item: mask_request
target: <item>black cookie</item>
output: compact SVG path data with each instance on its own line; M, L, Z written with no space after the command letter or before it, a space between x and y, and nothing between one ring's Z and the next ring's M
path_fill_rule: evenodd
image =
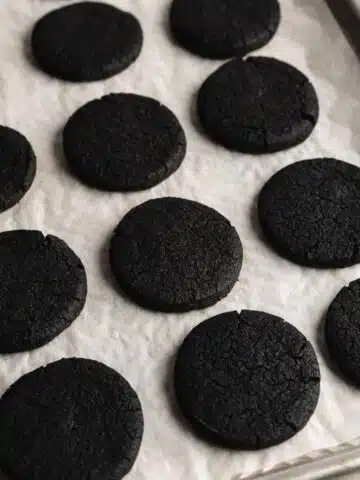
M325 325L325 336L329 351L333 361L337 364L339 368L351 381L360 386L360 278L342 289L331 304L326 316Z
M213 209L193 201L176 198L160 198L148 201L136 207L126 214L115 230L110 246L110 260L113 271L122 290L140 304L148 308L165 311L188 311L212 305L224 297L230 292L238 278L242 263L242 246L238 235L227 219Z
M280 19L280 8L277 0L180 0L174 0L171 8L170 17L171 28L174 36L180 44L194 53L202 56L216 59L227 58L234 56L242 56L265 45L272 38L278 27Z
M186 153L186 141L185 134L178 120L168 108L151 98L130 94L112 94L88 103L73 114L64 129L63 140L65 155L72 171L85 183L98 188L113 191L120 191L146 189L160 183L178 169Z
M258 205L259 220L265 235L273 247L282 255L304 266L324 268L346 267L360 262L360 168L338 160L327 158L319 158L297 162L286 167L275 174L264 186L259 196Z
M84 307L87 291L87 284L85 270L80 260L65 242L54 236L50 235L44 237L42 233L37 231L18 230L0 233L0 353L9 353L29 350L45 345L67 328L78 316Z
M22 480L118 480L127 474L135 462L142 439L143 429L143 416L140 402L136 393L122 376L114 370L98 362L85 359L63 359L25 375L9 388L0 401L0 428L2 439L0 443L0 467L11 479Z
M36 158L33 150L30 144L24 136L15 130L4 126L0 126L0 155L1 159L0 180L0 212L3 212L18 203L30 188L35 177L36 169Z
M137 19L132 15L105 3L85 1L65 6L48 13L37 22L34 28L31 41L33 55L40 68L45 72L55 77L70 81L94 81L110 77L122 71L135 61L139 55L142 47L143 39L142 29Z
M319 109L317 95L311 83L300 71L285 63L272 58L258 57L250 57L245 60L235 59L222 66L203 83L198 95L198 113L201 124L209 136L215 141L230 149L246 153L260 154L274 152L286 149L301 143L310 135L318 119Z
M225 446L247 449L260 449L278 444L290 438L305 426L317 406L320 388L320 371L315 353L311 345L296 328L279 318L265 313L245 310L240 313L231 312L216 316L202 323L192 330L180 348L175 365L175 389L181 410L197 431L208 440Z

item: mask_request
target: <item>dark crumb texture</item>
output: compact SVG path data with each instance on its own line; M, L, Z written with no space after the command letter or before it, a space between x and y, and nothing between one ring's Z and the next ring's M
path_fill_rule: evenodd
M186 151L186 141L185 134L175 115L166 107L154 99L132 94L112 94L88 103L74 113L66 125L63 134L64 151L70 168L76 176L88 185L101 189L113 191L139 190L149 188L161 182L177 170L184 158Z
M237 233L226 218L211 208L196 202L178 198L168 197L148 201L132 209L117 226L110 243L110 262L121 289L142 306L156 310L169 311L187 311L210 306L224 297L230 292L238 278L241 268L243 255L241 242Z
M241 57L248 53L265 45L270 40L277 30L280 19L280 9L278 0L173 0L170 15L171 30L176 40L184 47L192 52L201 56L216 59L229 58L235 56Z
M52 235L45 236L39 231L18 230L0 233L0 353L10 353L29 350L45 345L67 328L78 316L84 307L87 291L86 273L80 260L64 241Z
M315 353L311 345L296 328L279 318L265 313L245 310L240 313L230 312L212 318L195 327L186 338L179 351L175 367L175 388L181 410L197 432L209 441L233 448L250 449L259 449L276 445L290 438L304 427L312 415L317 405L320 389L320 371Z
M77 82L101 80L112 76L122 71L135 61L139 55L143 44L143 35L141 27L137 19L132 15L105 3L85 1L68 5L52 11L40 19L33 29L31 41L33 55L39 67L48 74L64 80Z
M9 388L0 401L0 466L4 473L14 480L119 480L128 473L135 461L141 443L143 431L143 416L140 402L136 393L125 379L114 370L100 363L91 360L74 358L61 360L38 369L24 376Z
M327 313L325 321L325 336L330 355L332 359L337 365L343 374L356 385L360 387L360 278L342 289L331 304Z
M0 178L0 212L3 212L18 203L31 187L36 173L36 158L33 150L27 139L21 134L15 130L4 126L0 126L0 159L1 163Z
M271 245L282 255L295 262L305 266L319 268L337 268L350 266L360 262L360 169L353 165L331 158L320 158L297 162L284 168L271 177L261 191L258 202L259 220L265 235Z
M317 95L310 81L298 70L288 64L272 58L260 57L250 57L245 60L235 59L222 66L203 83L198 94L198 115L204 129L213 140L230 149L245 153L259 154L272 153L292 147L301 143L310 135L318 119L319 107Z

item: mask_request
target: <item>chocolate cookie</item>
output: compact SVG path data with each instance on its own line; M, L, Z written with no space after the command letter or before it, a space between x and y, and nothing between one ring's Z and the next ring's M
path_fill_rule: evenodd
M238 235L227 219L213 209L193 201L170 197L151 200L136 207L126 214L115 230L110 245L110 262L115 276L122 290L140 304L151 309L167 311L188 311L212 305L224 297L230 292L238 278L242 263L242 246Z
M114 370L94 360L72 358L61 360L38 369L24 376L12 385L0 400L0 428L2 440L0 444L0 467L6 475L15 480L99 480L120 479L128 473L135 461L141 443L143 431L143 417L140 402L136 393L122 376Z
M222 66L205 81L200 89L197 102L199 119L204 129L210 138L228 148L242 152L256 154L270 153L286 149L301 143L310 135L318 119L319 111L318 99L314 88L305 75L288 64L272 58L260 57L250 57L245 60L235 59Z
M65 127L63 134L64 151L70 167L77 177L87 184L100 189L116 191L136 190L149 188L161 182L175 172L180 165L186 153L186 141L185 134L178 120L168 108L151 98L130 94L111 94L100 99L89 102L74 113Z
M243 56L248 53L265 45L272 37L276 31L280 20L280 9L278 0L173 0L170 15L171 29L176 40L187 49L201 56L217 59Z
M175 390L181 410L197 432L208 440L226 446L245 449L260 449L278 444L290 438L305 426L317 406L320 388L320 374L316 355L311 345L303 335L293 326L279 318L265 313L245 310L240 313L231 312L216 316L200 324L191 331L180 348L175 364Z
M329 268L346 267L360 262L360 169L353 165L332 158L318 158L294 163L277 172L262 188L258 202L259 220L265 235L271 245L282 255L293 261L305 266L321 268Z
M0 212L3 212L18 203L30 188L35 177L36 169L36 158L33 150L27 139L21 134L15 130L4 126L0 126L0 159L1 163L0 176Z
M80 260L64 241L52 235L45 236L39 231L17 230L0 233L0 353L10 353L33 349L44 345L49 342L71 325L83 309L87 293L87 285L84 267Z
M360 386L360 278L342 289L331 304L326 316L325 323L325 337L332 360L336 363L339 368L351 381Z
M143 44L143 35L141 27L137 19L132 15L105 3L86 1L71 4L52 11L40 19L34 27L31 40L33 55L38 65L44 72L64 80L79 82L101 80L112 76L122 71L135 61L139 55Z

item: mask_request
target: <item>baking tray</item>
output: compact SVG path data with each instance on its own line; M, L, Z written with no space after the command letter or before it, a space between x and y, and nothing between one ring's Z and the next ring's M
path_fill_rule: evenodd
M279 465L266 472L258 472L246 477L240 475L233 480L290 480L294 479L309 480L329 480L333 479L352 480L358 480L360 477L360 439L357 439L352 442L338 446L333 449L318 451L290 462Z
M325 0L325 1L333 14L350 43L358 55L360 54L360 0Z

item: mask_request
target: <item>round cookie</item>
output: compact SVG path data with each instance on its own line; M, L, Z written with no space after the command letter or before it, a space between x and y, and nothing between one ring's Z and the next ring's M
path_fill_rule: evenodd
M196 202L179 198L167 197L148 201L136 207L126 214L117 227L110 242L110 261L113 272L122 290L138 303L148 308L161 311L182 312L207 307L216 303L230 292L239 276L243 255L241 242L235 229L226 218L211 208Z
M185 134L175 115L166 107L154 99L132 94L112 94L87 103L73 114L66 125L63 134L64 152L71 170L85 183L96 188L113 191L139 190L149 188L161 182L177 170L184 158L186 151L186 141Z
M332 302L327 313L325 320L325 336L330 355L332 359L337 365L344 375L357 385L360 386L360 278L342 289Z
M101 363L92 360L71 358L61 360L38 369L22 377L7 390L0 401L0 426L2 438L0 445L0 465L5 474L17 480L71 480L88 479L97 480L120 479L128 473L133 465L137 456L143 435L143 416L140 402L136 393L122 376L114 370Z
M235 56L241 57L248 53L265 45L270 40L277 30L280 19L280 7L277 0L173 0L170 15L171 30L176 40L184 47L192 52L201 56L216 59L229 58Z
M278 253L295 262L308 267L325 268L337 268L350 266L360 262L360 169L353 165L332 158L318 158L294 163L277 172L262 188L258 202L258 211L260 224L268 241Z
M205 80L199 91L197 102L198 115L205 132L215 141L230 149L245 153L260 154L276 152L298 145L310 135L318 119L319 111L318 99L314 88L305 75L295 68L286 63L272 58L260 57L249 57L245 60L238 58L226 63Z
M139 55L143 44L143 35L141 27L138 21L132 14L125 12L105 3L86 1L68 5L52 11L40 19L33 29L31 41L33 55L39 67L45 72L52 76L68 81L81 82L101 80L112 76L122 71L135 61Z
M203 322L192 330L181 345L176 361L174 375L176 393L181 410L196 431L209 441L233 448L250 449L259 449L276 445L292 437L306 425L317 405L320 388L320 372L316 356L312 346L302 334L293 326L279 318L265 313L245 310L240 313L230 312L219 315Z
M27 139L21 134L15 130L4 126L0 126L0 159L1 163L0 176L0 212L3 212L18 203L31 187L36 173L36 158L33 150Z
M44 345L52 340L64 330L78 317L84 306L87 293L87 282L84 267L80 260L64 241L52 235L44 236L40 231L17 230L0 233L0 353L10 353L30 350Z

